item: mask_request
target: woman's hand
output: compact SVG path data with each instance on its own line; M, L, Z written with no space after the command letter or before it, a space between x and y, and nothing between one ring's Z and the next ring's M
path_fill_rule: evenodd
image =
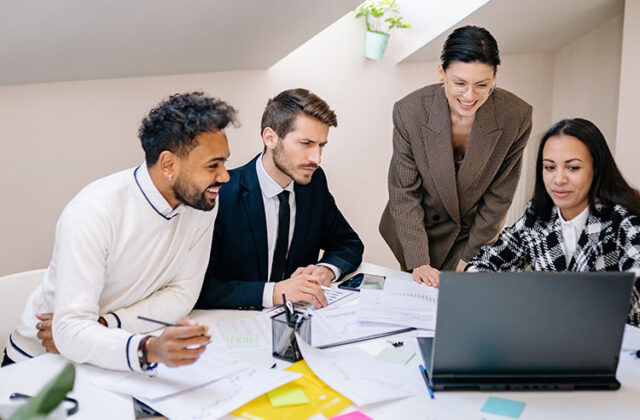
M461 259L460 259L456 267L456 272L464 272L465 269L468 263L465 261Z
M440 271L428 265L423 265L418 267L413 270L413 276L414 280L418 283L423 283L429 286L433 287L438 288L439 284L439 277Z

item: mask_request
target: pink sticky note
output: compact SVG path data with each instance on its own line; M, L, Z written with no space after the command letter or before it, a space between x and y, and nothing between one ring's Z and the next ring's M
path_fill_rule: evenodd
M364 414L359 411L353 411L348 413L336 416L331 418L330 420L373 420L372 418Z

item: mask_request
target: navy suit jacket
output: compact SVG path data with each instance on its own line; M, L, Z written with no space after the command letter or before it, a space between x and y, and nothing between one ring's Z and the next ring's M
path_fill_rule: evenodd
M268 255L267 234L264 205L256 170L256 157L245 165L230 171L230 181L221 188L219 195L219 206L214 232L209 264L196 308L207 309L216 308L261 309L264 285L268 280ZM297 268L320 262L331 264L341 269L344 275L353 271L361 264L364 247L358 236L342 215L328 189L326 177L322 169L318 167L308 185L295 184L296 215L294 232L288 255L285 273L286 280ZM322 259L318 260L321 248L324 252Z

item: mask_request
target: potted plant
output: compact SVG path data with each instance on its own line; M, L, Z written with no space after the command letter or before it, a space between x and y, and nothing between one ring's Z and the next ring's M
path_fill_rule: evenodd
M397 0L366 0L356 8L356 18L364 17L366 24L365 49L365 57L378 60L382 58L390 35L390 31L394 28L410 28L411 26L403 21L397 9Z

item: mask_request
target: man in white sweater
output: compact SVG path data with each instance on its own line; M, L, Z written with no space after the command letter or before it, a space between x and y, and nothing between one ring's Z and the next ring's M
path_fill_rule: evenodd
M224 165L230 153L224 129L229 123L236 124L236 111L223 101L196 93L174 95L154 108L143 121L139 133L146 161L139 166L103 178L88 185L65 207L57 224L53 256L42 283L29 297L19 324L12 332L6 345L3 364L22 361L46 352L59 352L70 360L116 370L150 371L159 363L176 366L194 363L204 350L209 339L207 328L185 317L192 309L200 291L209 256L218 190L230 178ZM159 337L144 334L158 328L157 324L139 319L140 316L181 325L167 328Z

